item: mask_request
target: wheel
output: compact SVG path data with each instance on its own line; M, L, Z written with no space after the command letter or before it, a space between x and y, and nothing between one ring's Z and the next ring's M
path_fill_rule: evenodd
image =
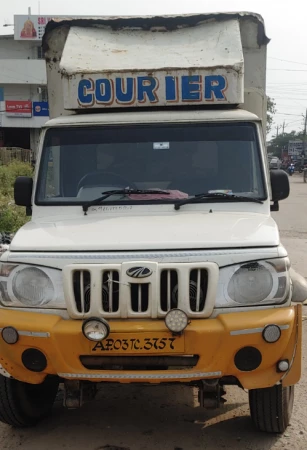
M284 387L281 385L277 385L270 388L250 390L249 393L249 402L252 421L258 430L270 433L283 433L289 425L292 413L294 400L294 386Z
M0 421L15 427L26 427L33 426L50 413L58 390L59 382L57 378L47 378L42 384L36 385L29 384L5 377L0 374Z

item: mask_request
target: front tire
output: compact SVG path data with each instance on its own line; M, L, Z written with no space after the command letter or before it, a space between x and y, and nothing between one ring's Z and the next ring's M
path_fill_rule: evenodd
M283 433L289 425L292 413L294 400L294 386L284 387L281 385L277 385L269 388L250 390L249 393L249 401L251 416L253 422L256 428L260 431L271 433Z
M0 421L15 427L27 427L35 425L41 420L50 414L52 407L58 391L59 382L57 378L46 378L42 384L36 385L29 384L5 377L0 374Z

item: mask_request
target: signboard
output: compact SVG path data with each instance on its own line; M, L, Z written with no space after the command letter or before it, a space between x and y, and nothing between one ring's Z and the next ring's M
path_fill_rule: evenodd
M72 17L76 18L79 16L65 16L61 15L53 16L49 16L35 15L29 14L31 15L14 15L14 40L22 40L41 41L44 34L47 23L55 17L58 18L65 18Z
M33 116L44 117L48 117L49 115L49 109L48 102L33 102Z
M14 15L14 40L33 40L38 41L42 40L42 37L44 33L46 24L53 18L48 16L32 15Z
M133 74L125 75L116 73L105 77L93 74L88 79L82 74L77 74L70 80L63 78L64 88L64 103L66 109L73 109L152 106L168 106L194 104L222 104L241 103L243 99L241 78L236 71L219 69L214 72L204 70L190 69L189 73L184 70L170 72L161 71L149 76L144 73L137 75Z
M32 116L32 102L30 101L7 101L6 100L5 105L6 116L11 117L20 117L31 118Z
M303 141L301 140L296 140L294 141L289 141L288 144L288 155L294 158L295 160L298 157L302 156L303 146Z

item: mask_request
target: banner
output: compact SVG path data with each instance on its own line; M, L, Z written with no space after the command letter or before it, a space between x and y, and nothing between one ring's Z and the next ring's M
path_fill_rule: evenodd
M31 118L32 116L32 102L30 101L6 101L5 104L6 116L11 117L20 117Z

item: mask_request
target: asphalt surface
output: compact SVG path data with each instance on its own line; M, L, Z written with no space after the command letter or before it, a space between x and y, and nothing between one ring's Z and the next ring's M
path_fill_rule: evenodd
M104 449L113 450L189 450L204 449L208 450L227 449L240 450L307 449L307 430L306 426L307 410L307 358L303 359L303 376L296 388L296 395L293 418L290 426L284 435L275 436L255 432L250 420L247 399L247 393L237 388L228 389L227 402L220 410L212 411L201 409L198 405L196 393L193 389L179 386L171 387L140 387L132 386L104 387L95 401L87 404L80 410L68 411L63 408L60 394L55 406L53 415L34 429L15 430L5 425L0 425L0 449L47 450L100 450ZM282 240L288 251L295 269L307 278L307 184L303 183L301 176L296 175L291 178L291 197L280 204L280 212L273 214L280 227ZM307 315L307 307L304 307L304 315ZM303 326L306 332L306 321Z

